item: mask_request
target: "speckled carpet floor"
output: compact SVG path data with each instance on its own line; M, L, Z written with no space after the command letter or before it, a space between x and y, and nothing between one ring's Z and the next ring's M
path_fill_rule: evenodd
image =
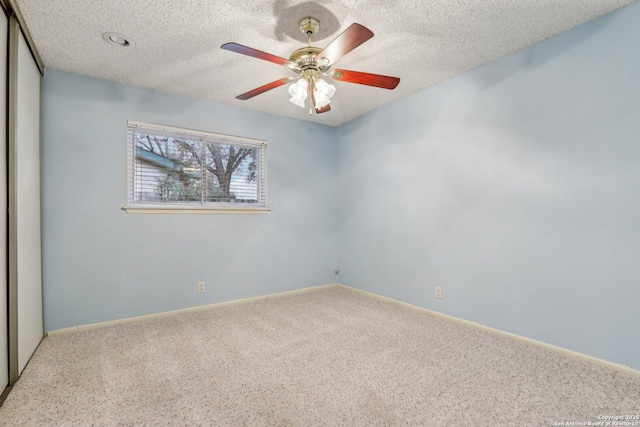
M312 291L96 329L46 337L0 410L0 426L78 426L153 425L182 426L200 425L223 426L372 426L381 425L470 426L552 426L557 422L595 422L600 415L640 414L640 377L596 365L540 347L434 316L342 287L330 287Z

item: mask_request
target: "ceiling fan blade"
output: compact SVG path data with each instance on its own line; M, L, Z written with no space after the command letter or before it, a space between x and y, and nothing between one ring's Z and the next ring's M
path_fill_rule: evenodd
M330 104L327 104L327 105L319 109L315 109L315 110L317 114L321 114L327 112L331 110Z
M267 84L235 97L236 99L243 100L247 100L258 95L275 88L281 86L290 82L290 81L296 79L293 77L289 77L280 79Z
M344 82L353 83L371 86L388 89L395 89L400 82L400 78L374 74L347 70L341 70L337 69L332 73L331 77L336 80Z
M309 94L310 92L311 102L315 110L316 114L321 114L330 111L330 104L328 104L321 108L316 108L315 105L316 105L315 98L313 90L311 83L309 83L308 88Z
M323 51L318 54L318 58L325 57L333 64L348 53L374 36L374 35L368 28L356 23L354 23L349 27L327 46Z
M265 60L271 62L281 65L284 65L293 68L297 68L297 64L286 59L264 52L245 46L235 43L226 43L221 46L222 49L242 54L259 59Z

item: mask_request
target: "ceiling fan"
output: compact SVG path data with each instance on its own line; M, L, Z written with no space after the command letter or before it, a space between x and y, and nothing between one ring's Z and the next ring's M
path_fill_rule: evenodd
M319 30L320 24L318 20L312 17L306 17L299 21L300 30L308 36L308 46L297 49L292 52L289 59L280 57L235 43L225 43L220 48L289 67L297 76L283 78L264 85L236 97L241 100L246 100L270 90L286 84L293 83L289 87L290 101L299 107L306 108L305 100L309 95L311 102L309 114L315 109L317 114L329 111L331 99L335 92L335 87L325 81L322 77L340 81L388 89L393 90L400 82L400 78L361 72L338 69L331 71L331 67L341 58L371 38L375 35L367 28L357 23L351 25L324 49L312 46L311 39Z

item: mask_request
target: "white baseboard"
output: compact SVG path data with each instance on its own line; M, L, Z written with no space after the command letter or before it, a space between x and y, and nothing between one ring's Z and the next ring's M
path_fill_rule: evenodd
M211 309L217 307L253 302L270 298L303 293L318 290L323 288L334 287L338 284L327 284L289 291L258 296L200 306L163 312L114 320L95 323L60 329L47 331L45 336L52 336L70 333L79 331L83 331L102 328L110 326L170 316L182 313L196 312Z
M620 364L575 351L553 345L540 341L497 329L492 328L478 323L466 320L414 305L367 291L340 284L336 284L336 286L363 293L376 298L436 316L490 332L506 336L510 338L525 342L554 351L562 353L571 357L623 372L629 374L640 377L640 371L625 365Z
M466 320L414 305L367 291L342 284L336 283L271 294L200 306L145 315L66 328L49 331L45 335L51 336L106 327L121 324L175 315L177 314L207 310L217 307L253 302L272 298L309 292L332 287L340 287L365 294L379 299L450 320L493 333L499 334L567 355L574 358L582 360L629 374L640 377L640 371L630 367L553 345L540 341L490 327L474 322Z

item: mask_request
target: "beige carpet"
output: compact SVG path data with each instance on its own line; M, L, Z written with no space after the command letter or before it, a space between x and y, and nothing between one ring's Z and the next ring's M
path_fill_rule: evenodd
M454 322L341 287L330 288L165 317L45 338L0 411L0 426L206 425L219 426L366 426L387 425L466 426L553 426L555 422L595 422L600 415L640 414L640 377L612 370L539 347Z

